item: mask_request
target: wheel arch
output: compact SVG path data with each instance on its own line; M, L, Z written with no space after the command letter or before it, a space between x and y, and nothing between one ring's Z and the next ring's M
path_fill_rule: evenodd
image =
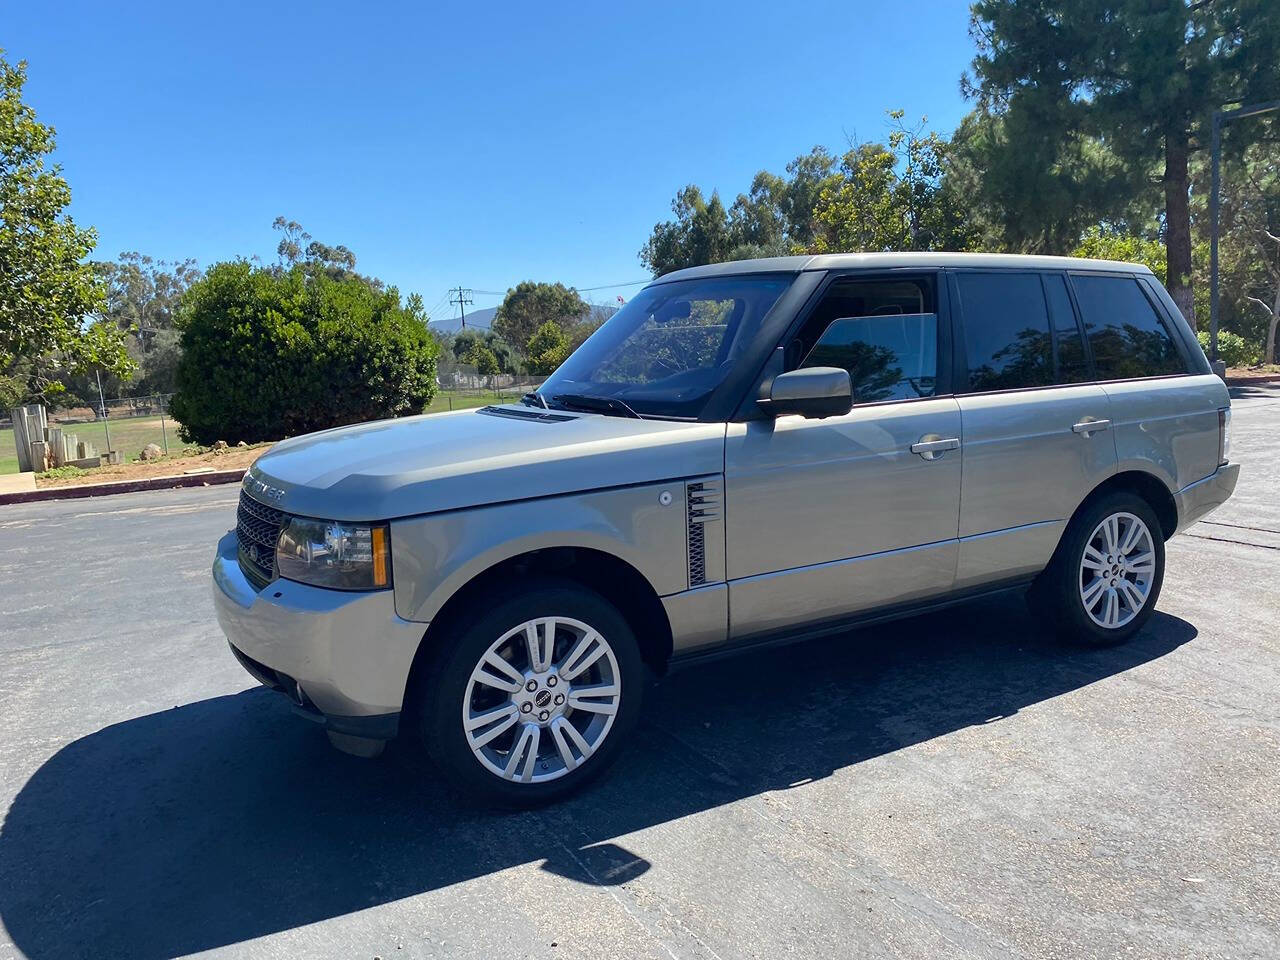
M1159 522L1164 541L1168 541L1176 532L1178 524L1178 510L1173 494L1166 483L1153 473L1141 470L1126 470L1114 475L1096 487L1074 512L1073 518L1088 506L1100 498L1116 491L1127 491L1138 495L1150 505Z
M524 578L553 576L576 582L596 592L615 605L635 631L642 659L656 674L664 673L673 650L672 628L659 595L647 578L630 563L606 551L583 546L556 546L530 550L498 561L472 577L448 598L426 628L412 663L406 687L404 709L406 713L416 709L439 653L444 650L451 625L471 606L492 591L509 591Z

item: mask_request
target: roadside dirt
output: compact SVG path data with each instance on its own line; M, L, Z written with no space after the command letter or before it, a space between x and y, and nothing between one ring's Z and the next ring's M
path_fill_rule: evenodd
M1229 368L1226 372L1226 382L1230 385L1240 385L1280 381L1280 365L1267 365L1262 367L1244 368Z
M177 475L200 468L211 468L217 471L248 468L272 444L261 444L244 448L233 447L223 451L214 451L188 456L175 456L152 461L136 462L90 469L73 476L37 477L36 484L38 489Z

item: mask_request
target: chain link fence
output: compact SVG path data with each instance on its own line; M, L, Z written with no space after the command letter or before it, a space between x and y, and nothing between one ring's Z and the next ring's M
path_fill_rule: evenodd
M86 405L47 411L48 426L59 428L68 442L67 460L75 459L82 443L86 456L117 451L124 462L137 459L147 446L153 444L165 455L180 455L187 446L178 435L178 425L169 414L169 393L149 396L122 398ZM437 395L424 412L434 413L473 408L497 403L512 402L541 385L546 377L508 374L483 375L473 366L443 362L439 367ZM4 410L0 415L0 474L15 473L20 469L13 426Z
M437 372L438 387L437 395L425 412L430 413L469 408L517 400L524 394L536 389L545 381L546 377L510 374L481 374L475 366L441 361L438 365Z
M180 453L185 445L177 434L177 425L169 414L170 395L163 394L144 397L122 398L84 406L57 409L46 412L48 427L60 429L67 444L67 460L76 459L81 448L87 456L117 451L126 462L137 458L148 445L154 444L163 454ZM16 473L19 467L13 423L7 417L0 421L0 473Z

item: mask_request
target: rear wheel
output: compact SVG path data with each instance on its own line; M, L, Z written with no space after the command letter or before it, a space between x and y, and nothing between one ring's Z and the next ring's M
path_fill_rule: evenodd
M1119 491L1104 496L1081 509L1070 523L1053 559L1030 593L1034 609L1047 618L1057 633L1067 639L1092 645L1107 645L1123 642L1139 631L1153 612L1162 584L1165 558L1164 541L1158 520L1149 504L1135 493Z
M645 671L634 634L620 613L599 594L567 581L538 580L491 604L478 603L479 614L436 639L450 646L424 692L423 731L429 748L455 786L478 799L510 806L531 806L557 799L578 789L611 763L638 718Z

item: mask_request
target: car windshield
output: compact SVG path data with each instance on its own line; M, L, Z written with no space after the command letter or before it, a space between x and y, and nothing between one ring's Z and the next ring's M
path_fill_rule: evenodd
M550 405L623 416L653 416L698 419L711 393L720 385L759 330L762 320L792 281L792 276L753 275L694 279L655 285L644 289L596 331L539 387L538 396Z

